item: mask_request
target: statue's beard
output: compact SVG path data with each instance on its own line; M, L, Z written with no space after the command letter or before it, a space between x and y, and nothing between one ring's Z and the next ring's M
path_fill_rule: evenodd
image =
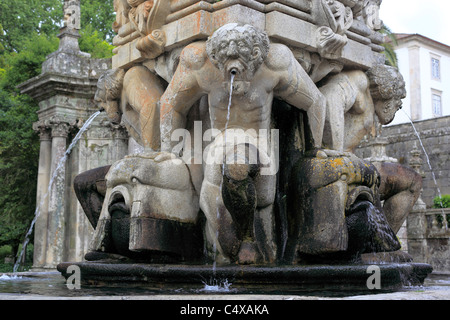
M226 61L218 64L219 69L223 72L224 78L226 80L230 80L233 74L235 81L251 81L256 71L257 67L255 61L246 61L241 58L235 59L229 59Z
M223 82L223 86L226 91L230 93L231 81L233 76L233 90L232 94L238 96L246 94L250 88L250 84L256 72L258 66L256 65L255 61L246 62L239 58L237 59L232 59L228 60L224 63L219 64L219 69L223 72L225 81Z
M249 90L251 82L250 81L236 80L234 80L232 86L232 92L231 89L231 85L230 81L227 81L223 82L223 87L226 92L230 93L234 96L242 96L246 94Z
M381 124L386 125L391 123L394 119L396 113L400 108L401 110L401 105L395 105L393 101L389 101L382 103L382 107L375 111Z

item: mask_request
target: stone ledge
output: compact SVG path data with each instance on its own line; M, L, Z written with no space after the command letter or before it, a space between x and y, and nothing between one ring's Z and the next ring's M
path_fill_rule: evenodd
M210 265L171 265L132 263L117 263L97 261L76 263L66 262L59 264L57 268L66 279L72 274L67 274L67 268L72 265L79 266L81 273L81 281L87 284L118 284L122 286L128 284L140 284L153 285L159 288L202 287L205 280L210 279L229 280L237 290L255 290L262 293L269 293L273 291L301 292L305 290L329 290L368 292L367 281L370 275L366 272L369 265L336 265L288 266L239 266L235 265L214 267ZM396 264L379 264L382 288L380 292L388 292L400 290L405 286L422 285L426 277L432 272L432 267L426 264L410 263Z

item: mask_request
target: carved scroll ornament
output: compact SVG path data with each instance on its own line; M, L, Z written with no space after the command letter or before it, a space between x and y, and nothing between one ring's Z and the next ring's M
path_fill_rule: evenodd
M164 52L164 48L166 40L164 32L160 29L165 23L166 18L170 11L170 1L158 0L150 0L146 1L142 0L128 0L128 2L132 7L129 13L129 19L133 24L136 30L140 32L142 37L141 38L136 45L137 49L141 51L144 56L150 59L155 58Z
M346 45L348 40L345 33L351 26L353 22L353 13L351 8L336 0L321 0L316 2L314 10L315 22L321 26L317 31L317 45L319 53L322 57L329 59L337 59L341 56L342 48Z

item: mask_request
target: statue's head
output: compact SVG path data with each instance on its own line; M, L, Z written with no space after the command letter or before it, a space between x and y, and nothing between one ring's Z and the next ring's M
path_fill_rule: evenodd
M225 79L229 79L231 74L235 75L237 79L246 80L251 80L256 71L261 65L267 56L269 51L269 39L266 33L257 29L251 25L240 25L236 23L230 23L219 28L208 40L206 44L206 48L209 59L224 73Z
M94 99L96 103L100 109L104 109L113 123L120 123L121 117L118 105L122 90L123 82L125 71L121 69L111 69L102 74L99 79L97 83L97 90Z
M65 27L67 27L71 29L80 29L80 1L78 0L65 0L64 3L64 23Z
M381 124L385 125L391 123L393 120L397 111L402 108L402 101L406 96L405 82L402 75L400 73L397 68L380 64L367 71L367 75L370 83L370 92L375 105L375 112Z

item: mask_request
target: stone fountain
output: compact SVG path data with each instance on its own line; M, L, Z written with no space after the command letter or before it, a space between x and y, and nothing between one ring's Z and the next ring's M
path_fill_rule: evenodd
M131 282L165 286L201 285L201 279L227 279L235 286L302 289L332 286L367 290L368 266L378 263L383 289L397 289L410 284L420 284L432 270L429 265L417 264L401 251L396 234L420 194L422 178L412 170L396 163L370 162L356 157L353 152L365 136L375 136L380 125L391 123L405 96L405 82L396 69L385 65L379 14L380 0L228 0L220 1L170 0L114 0L116 12L113 67L99 79L96 101L114 123L122 123L145 151L127 156L109 166L88 171L77 176L74 187L78 198L95 231L90 250L83 262L63 262L57 268L67 279L69 266L78 265L85 283Z

